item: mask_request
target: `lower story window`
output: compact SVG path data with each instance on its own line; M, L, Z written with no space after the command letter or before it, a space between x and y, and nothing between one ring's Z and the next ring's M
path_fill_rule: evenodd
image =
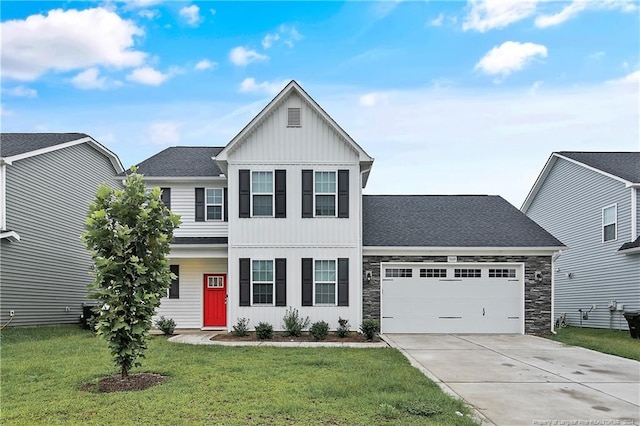
M514 269L489 269L489 277L492 278L516 278L516 270Z
M459 278L480 278L481 276L481 270L479 269L455 269L454 272L454 277Z
M253 260L252 265L252 282L253 304L273 304L274 275L273 260Z
M328 304L335 305L336 301L336 260L316 260L315 263L315 304Z

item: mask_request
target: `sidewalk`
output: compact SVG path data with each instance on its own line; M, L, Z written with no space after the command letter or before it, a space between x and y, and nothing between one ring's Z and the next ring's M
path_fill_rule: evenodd
M187 344L200 345L242 346L258 346L281 347L337 347L360 348L383 348L390 346L384 341L378 342L363 343L345 342L283 342L261 341L229 341L219 340L213 341L210 339L219 333L213 332L199 331L201 332L190 332L173 336L167 340L171 342Z

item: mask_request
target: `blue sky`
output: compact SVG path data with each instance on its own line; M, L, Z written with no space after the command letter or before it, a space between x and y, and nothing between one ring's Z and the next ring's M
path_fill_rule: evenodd
M519 208L551 152L560 150L633 151L640 149L640 3L636 1L499 1L257 2L162 2L149 0L130 2L1 2L1 115L3 132L86 132L118 154L126 168L169 146L224 146L290 79L295 79L376 161L365 193L468 194L500 194Z

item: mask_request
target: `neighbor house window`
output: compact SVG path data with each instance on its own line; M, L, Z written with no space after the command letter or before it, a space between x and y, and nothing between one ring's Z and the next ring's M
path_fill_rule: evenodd
M479 269L455 269L454 272L454 277L457 278L480 278L481 276L481 270Z
M336 171L316 171L314 187L315 191L315 216L335 216L336 210Z
M253 299L253 304L273 304L274 284L274 269L273 260L252 260L252 277Z
M602 234L603 242L611 241L617 239L617 205L613 205L602 209Z
M412 269L408 268L390 268L385 270L385 277L388 278L399 278L412 277Z
M315 292L315 304L326 304L335 305L336 301L336 260L315 260L315 272L314 276Z
M223 220L223 188L206 188L206 206L205 204L206 211L206 220Z
M265 216L269 217L273 216L273 187L273 172L269 171L254 171L252 174L252 190L253 216Z

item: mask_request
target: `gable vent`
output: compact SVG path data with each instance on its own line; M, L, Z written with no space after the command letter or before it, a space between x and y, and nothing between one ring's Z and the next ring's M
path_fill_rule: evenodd
M287 127L300 127L301 125L301 109L299 108L288 108L288 116Z

